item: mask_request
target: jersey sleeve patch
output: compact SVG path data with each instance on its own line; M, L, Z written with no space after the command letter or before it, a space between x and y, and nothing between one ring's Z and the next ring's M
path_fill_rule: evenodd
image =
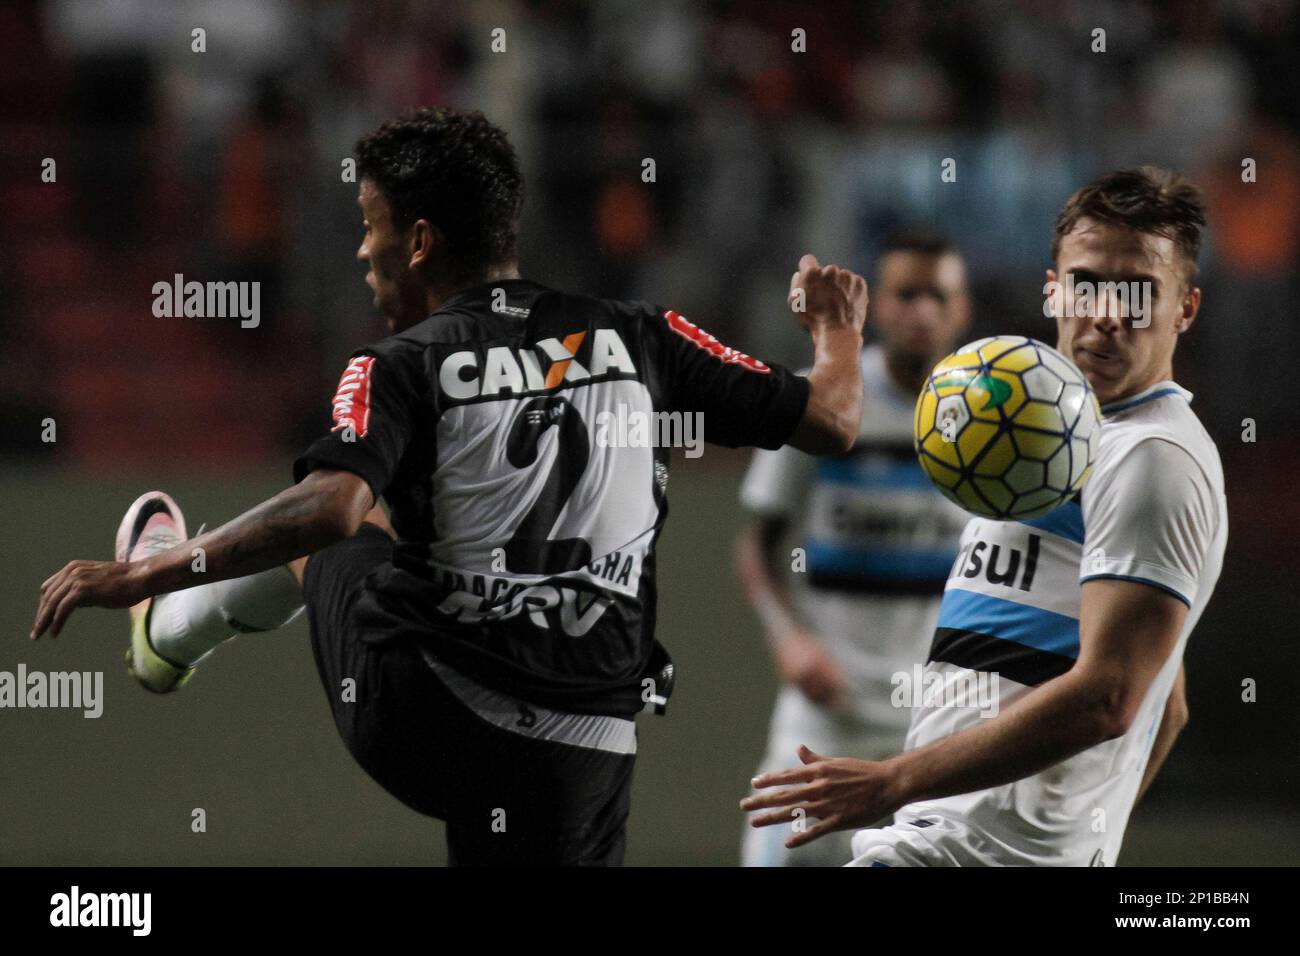
M715 337L692 323L675 311L667 310L664 317L670 328L676 333L724 363L738 365L751 371L766 374L770 373L770 367L761 361L730 347L725 346Z
M331 432L350 428L352 434L359 438L364 438L368 431L371 403L371 374L374 356L358 356L351 360L340 380L333 402L333 419L335 424Z

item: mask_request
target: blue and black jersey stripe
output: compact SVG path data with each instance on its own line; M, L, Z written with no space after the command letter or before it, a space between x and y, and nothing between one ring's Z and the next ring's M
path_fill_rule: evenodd
M852 592L860 594L938 595L943 592L954 557L949 550L845 546L812 540L807 549L809 584L814 588Z
M816 538L806 541L808 578L811 588L874 596L935 595L942 594L956 551L949 547L908 546L884 543L911 536L896 513L882 510L859 517L856 541L850 544ZM815 480L818 484L847 487L864 492L901 492L926 502L942 500L917 462L911 442L877 440L859 442L850 452L818 463Z
M995 672L1019 683L1031 686L1040 684L1070 670L1078 656L1078 621L1068 616L983 594L951 588L945 595L929 659L934 662L944 662L978 671Z

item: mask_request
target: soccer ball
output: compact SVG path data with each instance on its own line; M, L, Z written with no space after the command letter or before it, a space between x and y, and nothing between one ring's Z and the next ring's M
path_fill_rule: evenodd
M995 336L972 342L941 361L927 379L915 407L914 444L923 470L946 497L976 515L1002 520L1016 520L1043 515L1074 497L1084 485L1096 455L1100 428L1100 409L1090 385L1079 369L1059 352L1037 340L1019 336Z

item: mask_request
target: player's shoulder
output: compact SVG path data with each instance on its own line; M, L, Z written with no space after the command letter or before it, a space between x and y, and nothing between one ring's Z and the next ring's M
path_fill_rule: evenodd
M354 351L349 361L349 368L363 362L362 369L368 376L374 375L377 381L391 382L402 381L417 391L424 391L427 387L427 377L425 373L425 356L430 347L442 339L429 333L430 320L426 320L407 329L372 342Z
M1171 382L1164 382L1135 396L1104 405L1099 449L1094 475L1106 483L1143 482L1149 484L1155 482L1172 483L1180 476L1188 476L1221 494L1224 486L1223 471L1217 447L1191 406L1192 393Z
M608 322L642 335L654 336L674 331L681 332L695 327L680 310L652 301L640 299L609 299L590 296L579 296L592 308L599 311Z
M366 374L378 374L385 380L391 381L394 374L400 379L415 383L423 381L424 354L430 343L409 334L411 329L370 343L356 350L349 359L349 369L361 363Z
M1084 506L1097 505L1100 497L1119 497L1161 511L1163 502L1172 504L1187 497L1189 490L1209 510L1222 510L1223 470L1216 445L1191 406L1192 393L1173 382L1163 382L1135 396L1102 406L1101 441L1091 479L1083 494Z
M585 295L576 297L590 302L595 308L607 311L611 314L637 321L652 319L663 321L672 309L651 301L639 299L611 299Z
M723 364L763 373L770 371L771 366L722 342L708 330L698 325L679 310L643 300L597 300L608 306L632 341L640 341L652 355L671 353L674 346L688 353L709 356Z
M555 321L566 327L585 325L591 328L605 327L617 330L629 343L639 341L646 337L668 332L675 327L684 327L686 323L680 312L655 302L639 299L617 299L570 291L551 290L539 314L542 326Z
M558 301L575 298L543 284L527 279L516 278L491 281L461 290L449 296L425 319L366 347L365 351L396 356L417 355L432 346L459 345L473 346L517 335L523 326L540 314L564 313L565 309L553 308Z

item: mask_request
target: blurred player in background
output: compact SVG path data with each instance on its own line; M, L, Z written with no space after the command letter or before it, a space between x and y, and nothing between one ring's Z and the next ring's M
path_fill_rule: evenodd
M361 767L411 809L446 820L449 857L455 864L621 864L636 744L635 713L662 708L672 686L671 659L655 639L655 544L665 519L669 446L600 440L603 415L702 414L705 440L724 445L840 452L851 445L860 414L861 378L856 360L868 298L862 278L805 255L791 282L792 302L815 344L815 365L806 379L729 349L670 309L561 293L520 277L515 256L523 180L507 137L480 114L431 108L385 125L357 144L358 202L366 232L358 253L377 307L395 334L353 355L332 402L334 428L294 463L294 486L225 525L188 541L181 509L160 491L141 496L120 523L116 562L73 562L45 582L32 636L58 631L77 606L131 607L130 671L150 691L176 691L215 648L235 634L279 627L306 605L315 660L338 731Z
M951 687L981 675L998 674L996 716L961 700L916 709L905 753L882 761L829 758L801 748L802 766L756 780L766 792L741 802L745 810L768 809L754 825L789 825L791 806L820 821L790 841L798 845L832 830L867 825L892 812L895 824L853 836L854 864L867 866L1018 865L1115 865L1132 808L1150 784L1187 719L1182 662L1185 645L1219 578L1228 531L1220 455L1190 405L1192 396L1171 378L1174 347L1195 321L1202 298L1195 277L1205 215L1199 191L1179 175L1145 166L1106 174L1073 194L1056 220L1046 295L1057 323L1058 349L1076 363L1094 388L1103 414L1098 455L1080 498L1029 521L970 520L947 586L925 673ZM1145 311L1125 307L1114 293L1094 294L1092 307L1083 306L1083 287L1146 282L1150 295ZM992 572L997 548L1011 567L1036 555L1034 575Z
M756 517L737 540L737 568L744 590L761 619L781 683L761 771L785 767L802 743L824 753L849 752L880 760L901 750L910 721L910 710L891 706L892 676L924 661L959 536L969 516L939 493L917 466L912 441L915 400L934 364L951 352L969 328L971 308L963 259L944 236L918 229L894 235L877 260L871 319L879 341L861 351L863 415L857 441L846 455L818 460L793 448L757 452L741 490L742 502ZM742 847L745 866L841 864L849 854L848 834L839 834L797 851L784 848L782 831L747 829ZM785 587L792 556L780 546L796 524L803 556L792 592Z

